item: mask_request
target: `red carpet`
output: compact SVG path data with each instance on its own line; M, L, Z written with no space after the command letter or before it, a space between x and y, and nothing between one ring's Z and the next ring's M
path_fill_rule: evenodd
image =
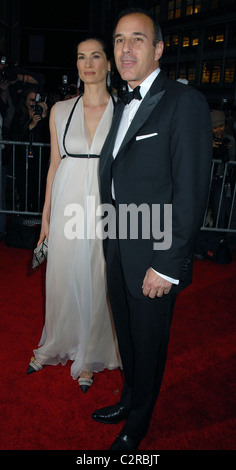
M70 365L44 368L40 373L25 376L32 349L37 346L43 324L44 304L44 284L45 266L29 275L28 266L31 259L31 251L6 247L2 241L0 249L1 314L0 318L1 338L1 402L0 450L107 450L123 425L105 425L93 422L90 416L95 409L118 401L122 385L120 371L107 371L96 375L94 384L87 394L83 395L75 381L70 377ZM162 389L153 417L149 433L140 446L140 450L235 450L235 390L234 386L235 366L235 334L236 256L230 265L218 265L208 261L194 261L194 283L179 296L172 328L168 359Z

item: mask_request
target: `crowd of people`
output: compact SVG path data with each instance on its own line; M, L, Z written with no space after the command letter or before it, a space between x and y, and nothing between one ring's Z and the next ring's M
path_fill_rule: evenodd
M225 117L221 110L210 111L204 96L192 87L169 79L161 69L160 62L164 47L161 30L149 14L141 9L130 9L120 14L114 30L114 56L117 69L122 79L127 82L128 91L118 99L111 92L111 64L104 41L94 36L85 37L77 46L78 91L82 81L84 90L55 103L49 110L46 101L39 103L40 113L36 112L36 88L22 88L21 95L23 106L16 106L2 136L10 139L47 142L49 128L51 148L38 246L48 239L48 251L46 281L46 309L45 322L38 348L34 349L26 374L39 373L48 365L65 364L71 360L71 375L85 394L95 381L95 373L105 369L122 368L124 376L124 385L119 402L93 412L92 419L104 424L116 423L125 420L125 424L110 449L127 451L136 449L148 431L151 418L159 393L165 368L172 317L177 295L191 283L194 247L206 207L212 159L223 144L229 151L223 162L235 158L235 144L233 136L225 135ZM149 237L143 238L142 226L138 225L135 238L128 230L126 238L122 236L121 211L124 204L128 206L146 204L151 213L155 204L159 206L161 220L166 221L165 206L171 206L171 243L163 250L152 229ZM107 229L101 238L90 236L97 210L103 203L108 210L98 218ZM1 112L5 120L8 112L9 84L1 82ZM81 207L87 229L75 215L75 205ZM23 161L19 156L18 176L24 187L24 179L20 171ZM70 234L66 236L65 225L71 216ZM17 186L23 201L24 189ZM92 197L94 202L93 208L87 203Z
M49 153L47 149L43 147L41 167L39 169L39 148L32 145L35 143L50 144L49 121L50 110L55 101L66 100L78 95L80 90L73 84L62 87L58 86L57 92L46 93L43 91L44 87L41 77L21 67L12 67L3 59L0 64L0 140L30 143L27 147L28 157L27 161L28 171L28 182L27 205L26 202L26 147L18 145L16 149L15 167L13 176L13 167L12 150L9 145L1 145L2 153L2 205L3 209L7 207L6 196L6 191L10 199L8 206L11 210L12 197L11 192L12 186L11 182L14 175L16 183L17 210L41 212L42 208L46 183L46 178L49 162ZM6 227L6 216L0 213L0 229L1 239L3 238ZM38 202L39 183L41 198ZM40 170L40 182L38 177Z

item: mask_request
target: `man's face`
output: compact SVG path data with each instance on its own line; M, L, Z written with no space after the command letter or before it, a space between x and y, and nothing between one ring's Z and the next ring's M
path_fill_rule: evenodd
M142 82L158 67L159 62L158 62L163 52L163 42L161 41L154 47L154 30L152 20L144 14L140 13L132 13L120 19L116 27L114 35L114 54L117 68L123 80L127 81L132 89L137 86Z
M222 125L217 126L212 128L214 129L212 129L213 131L214 136L221 139L223 134L225 130L225 125L224 124Z

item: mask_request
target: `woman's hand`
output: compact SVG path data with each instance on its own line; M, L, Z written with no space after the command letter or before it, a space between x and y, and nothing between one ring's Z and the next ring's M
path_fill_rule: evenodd
M48 112L48 107L46 103L44 102L40 102L40 105L42 109L43 109L42 114L35 114L34 112L30 111L31 122L30 122L29 126L29 130L31 130L34 128L35 128L39 121L40 121L46 117Z
M40 115L34 114L33 114L31 118L31 121L29 125L29 130L31 130L36 127L36 126L41 119L42 119Z
M40 102L40 105L43 109L42 118L45 118L47 116L48 112L48 107L46 103L47 102Z
M48 240L49 234L49 219L43 215L42 217L41 228L39 239L37 245L38 246L42 243L45 238Z

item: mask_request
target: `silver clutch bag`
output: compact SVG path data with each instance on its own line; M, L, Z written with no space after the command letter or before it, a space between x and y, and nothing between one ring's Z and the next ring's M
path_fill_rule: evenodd
M32 262L32 268L35 269L41 264L42 264L45 259L47 258L48 248L48 240L45 238L43 242L37 247L34 250Z

